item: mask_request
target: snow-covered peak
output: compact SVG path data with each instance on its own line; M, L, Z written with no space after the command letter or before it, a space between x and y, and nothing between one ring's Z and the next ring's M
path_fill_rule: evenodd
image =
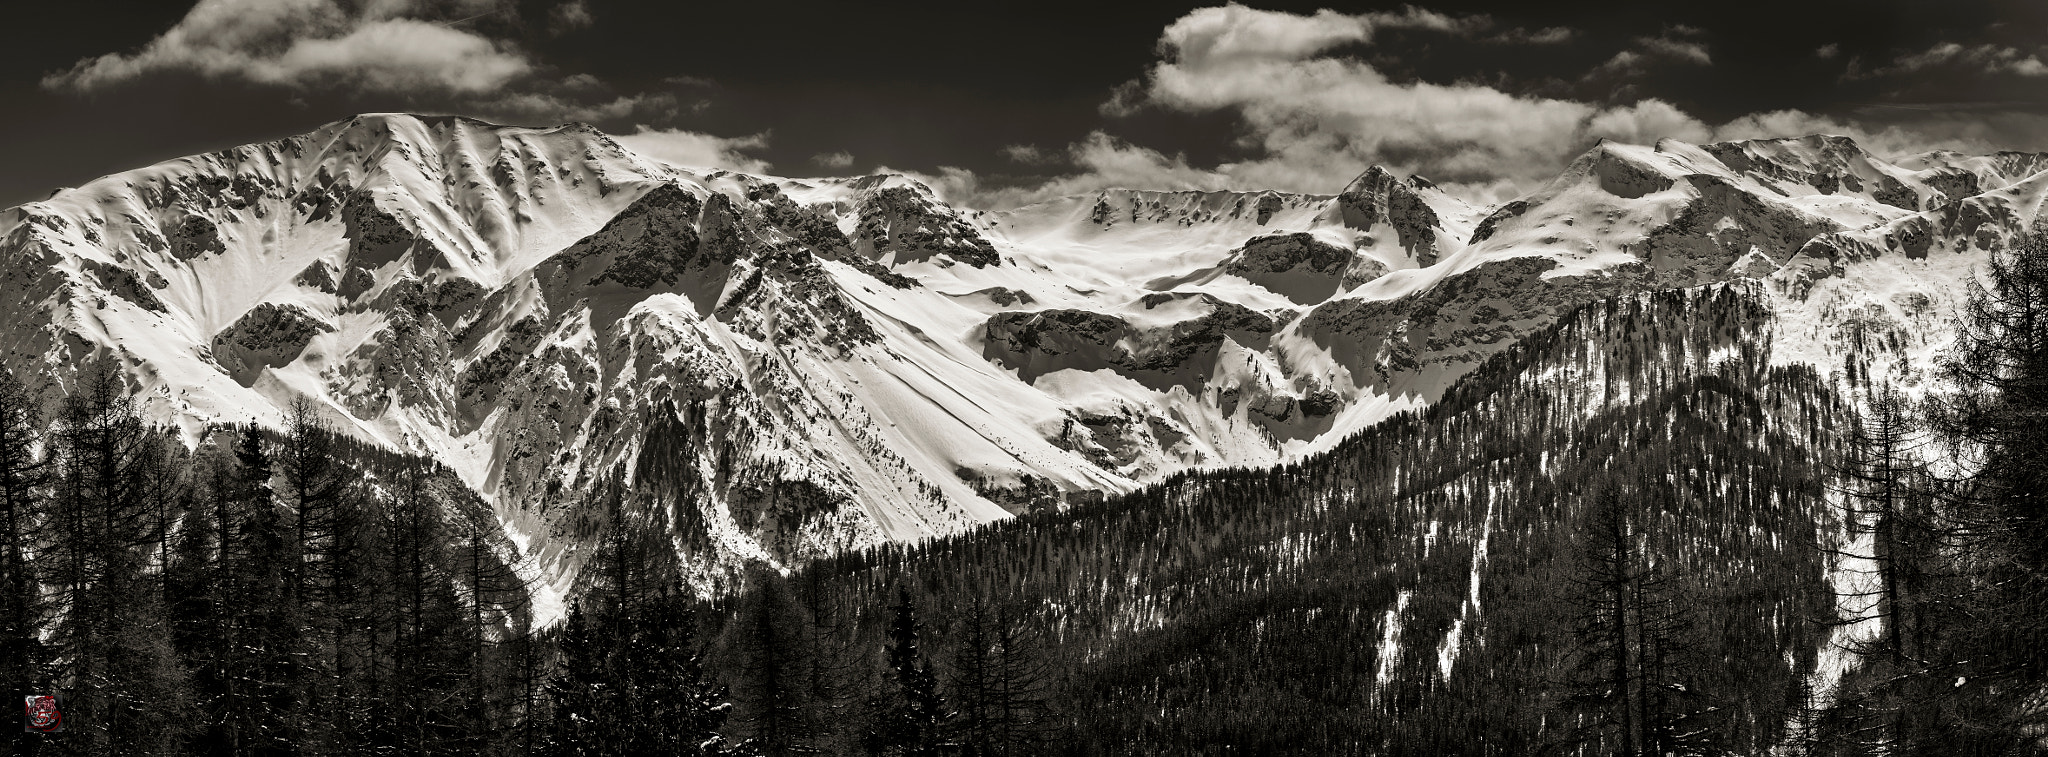
M1261 191L1106 190L999 212L956 208L910 176L797 179L681 168L637 154L590 126L504 127L464 118L374 114L335 122L307 134L125 171L0 214L0 359L46 392L63 392L70 366L96 352L122 359L146 412L193 435L211 423L275 423L291 399L313 398L337 427L377 444L436 455L494 503L548 581L573 582L595 516L582 499L601 481L627 485L639 517L670 530L702 582L742 560L791 561L863 544L943 533L1014 512L1120 492L1186 467L1268 464L1327 445L1393 412L1431 402L1465 371L1585 302L1648 291L1759 277L1799 320L1786 355L1833 355L1843 319L1924 318L1974 261L2035 221L2048 186L2038 155L1929 155L1896 166L1834 136L1712 144L1596 145L1537 191L1484 213L1416 178L1370 168L1334 196ZM1891 364L1911 372L1927 355L1909 350ZM674 501L695 506L688 517L663 515Z

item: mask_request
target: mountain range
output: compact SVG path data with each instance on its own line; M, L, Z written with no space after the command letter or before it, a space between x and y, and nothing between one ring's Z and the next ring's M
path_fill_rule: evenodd
M1770 309L1769 362L1923 390L1973 268L2036 223L2048 192L2048 153L1878 155L1835 135L1721 143L1595 144L1537 191L1494 207L1475 207L1420 178L1372 167L1334 196L1280 192L1110 190L998 211L956 206L910 175L795 179L670 164L635 153L591 126L505 127L465 118L379 114L338 121L307 134L117 173L0 214L0 361L46 398L68 392L80 361L112 355L146 415L195 439L220 423L279 424L289 402L310 398L330 426L378 446L435 457L492 505L552 613L575 591L599 530L597 492L622 492L631 516L661 526L699 586L720 586L750 561L786 566L867 546L961 532L977 524L1119 496L1189 469L1274 466L1334 447L1377 423L1439 401L1466 373L1591 302L1740 281Z

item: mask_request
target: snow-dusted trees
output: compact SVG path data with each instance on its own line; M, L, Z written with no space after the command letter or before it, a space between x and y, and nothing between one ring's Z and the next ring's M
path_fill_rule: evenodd
M1038 639L1049 701L1059 702L1051 747L1079 752L1181 754L1230 749L1254 753L1537 754L1568 742L1565 700L1582 691L1570 675L1580 658L1570 597L1591 570L1582 554L1596 521L1590 483L1605 469L1630 493L1635 580L1623 583L1633 719L1651 723L1649 742L1692 739L1736 753L1762 753L1780 741L1797 685L1811 669L1825 630L1810 621L1833 609L1815 536L1822 511L1819 462L1844 411L1814 371L1768 364L1768 308L1735 288L1715 287L1595 303L1490 359L1425 411L1399 414L1323 453L1264 470L1193 470L1123 496L1040 511L955 536L823 558L802 570L851 606L910 585L933 632L919 641L942 669L958 747L975 738L965 724L989 710L962 692L985 687L970 640L993 634L972 624L976 596ZM861 633L885 638L894 615L874 612L860 618ZM1715 609L1679 623L1676 614L1688 606Z
M1933 482L1922 462L1924 440L1915 408L1905 396L1882 384L1869 391L1845 441L1843 458L1835 470L1847 531L1859 541L1836 553L1844 569L1865 577L1873 588L1857 598L1866 609L1840 623L1878 622L1878 635L1854 648L1868 668L1853 675L1834 695L1836 722L1856 723L1834 737L1896 754L1909 754L1941 739L1926 726L1936 698L1946 695L1940 686L1931 687L1927 663L1934 625L1929 613L1944 603L1939 594L1945 592L1941 553L1948 534L1935 513Z
M733 753L721 732L731 711L723 689L710 680L695 642L696 620L690 596L666 588L652 593L634 614L587 613L579 603L573 606L557 639L562 663L545 687L552 709L538 753L546 755L604 757L651 754L703 757ZM738 754L756 753L743 748Z

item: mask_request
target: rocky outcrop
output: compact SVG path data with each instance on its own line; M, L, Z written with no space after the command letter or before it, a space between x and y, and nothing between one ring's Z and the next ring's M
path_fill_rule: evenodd
M1637 199L1650 194L1667 190L1674 186L1672 179L1666 175L1609 150L1601 150L1591 169L1602 190L1610 194L1627 199Z
M1111 369L1131 375L1145 384L1161 387L1188 383L1191 377L1180 373L1204 355L1211 355L1228 338L1255 349L1264 349L1279 322L1272 316L1205 293L1154 293L1141 298L1138 304L1149 311L1173 305L1189 308L1190 315L1157 327L1141 328L1118 316L1077 309L999 312L984 323L985 357L1015 371L1028 381L1051 371Z
M1165 294L1147 295L1140 302L1150 310L1175 299L1193 299L1205 310L1201 315L1175 322L1163 329L1133 331L1119 360L1120 365L1135 371L1172 371L1191 364L1198 355L1210 353L1229 337L1255 349L1263 349L1276 326L1276 320L1271 316L1205 293L1189 297L1181 293Z
M1758 252L1770 261L1783 262L1814 236L1840 230L1833 221L1808 215L1786 205L1762 199L1716 176L1695 173L1684 178L1699 194L1671 222L1652 231L1641 244L1640 255L1657 274L1656 284L1665 287L1689 287L1726 279L1737 260Z
M297 360L311 341L320 334L334 331L334 327L298 306L289 304L263 303L247 312L232 325L214 336L210 344L215 361L243 386L251 386L265 369L283 367Z
M852 240L839 231L836 220L821 209L798 205L774 184L764 183L748 189L747 197L759 210L767 223L811 250L817 257L846 264L898 290L920 287L918 280L894 272L867 257L857 254L854 250Z
M190 260L204 255L224 252L226 248L216 225L202 214L187 214L171 228L169 243L170 250L175 258L182 260Z
M1020 372L1020 377L1029 382L1044 373L1067 368L1094 369L1114 366L1122 361L1116 345L1129 334L1130 325L1117 316L1076 309L1051 309L1036 311L1016 311L997 313L984 324L985 357Z
M948 208L944 208L910 186L888 186L872 190L862 198L855 211L859 220L852 238L855 244L871 251L875 258L890 257L896 265L935 259L943 266L957 262L980 268L998 264L1000 257L988 240Z
M1381 223L1392 227L1400 244L1422 267L1434 264L1439 254L1436 233L1443 229L1443 224L1435 212L1418 193L1417 187L1400 180L1380 166L1374 166L1347 186L1336 200L1343 224L1359 231L1369 231ZM1425 180L1420 186L1429 186Z
M697 254L704 246L696 225L701 212L709 215L701 200L679 186L665 183L634 202L596 233L581 240L561 254L567 260L580 261L595 257L607 257L610 262L587 283L593 286L609 282L636 289L675 285L692 265L701 269L716 252L709 256Z
M414 232L393 214L378 205L369 191L349 192L342 208L342 219L344 223L344 235L349 241L349 259L352 264L374 269L398 258L413 248L418 239Z
M1312 304L1326 300L1341 288L1348 288L1385 273L1385 267L1369 259L1361 259L1351 250L1318 240L1311 233L1298 233L1255 237L1230 254L1222 266L1223 272L1241 277L1299 304Z
M332 294L336 292L338 284L334 277L331 264L324 260L319 260L311 264L293 279L293 283L298 286L325 293Z

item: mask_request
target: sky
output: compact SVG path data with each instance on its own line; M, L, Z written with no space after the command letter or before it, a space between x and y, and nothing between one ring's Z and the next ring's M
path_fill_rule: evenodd
M924 3L791 3L759 0L70 0L15 4L0 36L0 208L44 198L57 188L171 158L297 134L363 112L457 113L505 124L593 123L636 150L671 161L796 177L898 171L923 178L953 202L992 209L1113 186L1158 189L1265 189L1332 194L1373 163L1425 176L1477 203L1494 203L1536 188L1600 138L1647 144L1666 137L1694 142L1818 133L1847 134L1882 156L1938 149L2048 151L2048 2L2037 0L1724 1L1689 3L1432 0L1423 4L1266 2L1209 6L1142 2Z

